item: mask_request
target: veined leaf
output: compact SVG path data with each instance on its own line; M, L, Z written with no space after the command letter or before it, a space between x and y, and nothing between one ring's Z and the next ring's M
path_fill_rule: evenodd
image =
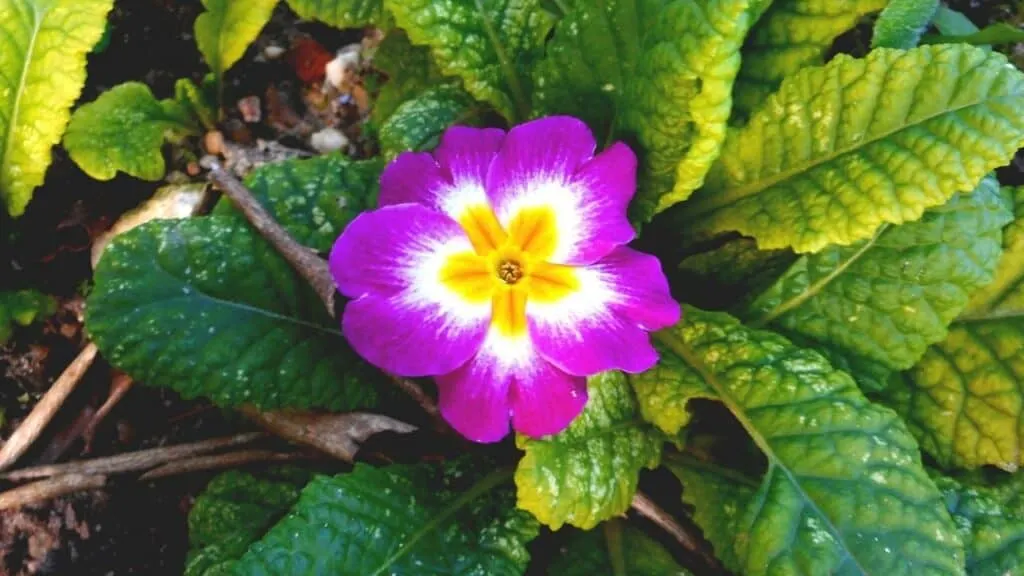
M928 26L939 7L939 0L891 0L879 16L874 28L871 45L873 48L878 47L908 49L917 46L923 32Z
M436 146L442 133L453 124L472 125L480 105L459 87L449 85L426 90L401 104L381 127L379 137L382 156L389 161L403 151L412 150L418 151L432 149Z
M646 222L655 214L689 197L703 183L704 177L721 150L732 105L732 85L740 66L740 48L746 35L763 8L763 0L630 0L618 2L577 2L557 26L544 60L535 68L535 114L571 113L587 121L596 134L637 140L642 161L638 193L633 208L636 219Z
M540 7L541 0L384 0L385 8L391 12L398 26L404 29L414 44L428 46L442 72L462 79L467 92L478 100L489 103L510 121L522 120L529 110L528 71L541 52L544 40L552 24L551 15Z
M188 110L193 117L198 119L203 127L208 130L216 129L217 115L216 88L216 80L212 74L207 74L198 87L189 79L185 78L179 79L175 84L175 101Z
M464 490L453 489L473 476L466 471L453 470L443 477L424 466L395 466L379 469L358 463L352 473L329 477L316 477L304 490L294 509L242 558L237 570L248 576L282 576L320 574L344 576L403 575L487 576L522 575L530 558L525 545L537 535L538 525L527 513L514 509L512 491L502 485L509 477L505 471L490 474Z
M665 438L640 418L636 401L625 376L618 372L607 372L588 379L589 398L584 410L567 429L555 436L539 440L517 435L517 446L525 452L515 473L519 508L529 511L542 523L556 530L566 523L588 530L605 520L622 514L627 510L636 491L639 473L642 468L653 468L658 465Z
M318 20L335 28L354 28L369 25L380 25L385 23L388 17L383 6L383 0L287 0L288 4L300 18Z
M930 348L920 362L886 389L885 398L904 418L925 449L943 466L972 468L988 464L1015 471L1024 459L1024 365L1021 361L1024 348L1024 202L1024 189L1011 189L1017 220L1005 229L1003 245L1004 252L998 267L995 281L975 294L964 313L951 327L949 335L944 341Z
M201 0L206 10L196 18L194 30L197 46L219 85L225 72L239 60L270 18L277 0Z
M384 164L377 159L354 161L341 154L328 154L308 159L293 159L258 167L246 176L245 183L259 201L270 213L298 242L319 252L328 252L344 227L362 211L375 207L380 174ZM237 222L244 223L245 219L228 198L223 198L213 210L214 215L232 216Z
M664 547L641 531L619 520L612 520L605 523L598 529L575 532L567 543L560 548L560 555L553 560L547 571L548 576L690 576L690 572L681 567Z
M736 523L735 556L740 573L753 576L778 573L814 575L823 574L949 575L963 573L964 550L935 486L922 467L916 443L894 412L868 402L847 374L834 370L820 354L797 347L776 334L748 329L726 314L705 312L688 306L679 325L656 334L663 356L676 364L675 379L691 396L719 399L734 415L767 458L768 469L754 497L743 504Z
M871 237L882 223L898 224L918 219L925 209L945 203L956 192L972 190L989 171L1008 162L1024 141L1024 74L1008 64L1004 56L965 45L935 45L908 50L875 49L863 60L840 55L824 67L805 69L789 79L743 129L730 133L720 159L709 174L706 186L679 210L675 222L694 237L735 230L755 238L762 249L791 247L798 252L815 252L830 244L846 245Z
M939 477L936 482L945 497L947 506L959 530L967 551L966 564L967 574L974 576L1003 576L1024 573L1024 516L1003 506L988 488L964 486L949 478Z
M770 95L776 91L784 79L804 68L823 64L828 51L838 37L854 27L861 18L884 9L889 0L775 0L751 32L742 52L743 63L733 91L737 115L744 119L762 107Z
M177 141L186 136L198 133L199 128L187 109L175 100L156 100L147 85L137 82L127 82L105 92L96 100L79 108L74 112L64 137L64 145L70 156L87 175L98 180L111 180L120 171L144 180L155 181L164 177L166 169L161 148L165 140Z
M39 318L53 313L56 308L56 304L52 297L30 290L21 290L10 292L0 292L0 345L4 344L11 337L15 325L28 326Z
M275 522L285 515L298 499L302 486L309 480L308 474L299 469L284 469L279 472L257 476L234 470L226 472L214 478L195 502L188 516L190 548L184 572L184 576L227 576L232 573L233 566L253 542L257 541Z
M372 121L378 126L383 124L401 104L430 88L452 80L444 79L430 55L429 49L423 46L413 46L403 31L397 30L388 33L378 48L373 59L374 68L386 73L388 77L374 101L371 116Z
M967 304L970 294L992 281L1002 250L1002 227L1013 219L1013 213L994 178L986 178L973 193L955 196L948 204L928 210L921 220L897 226L883 225L872 239L849 246L831 246L818 253L801 256L778 281L756 299L741 316L755 326L770 325L788 334L797 334L850 355L864 357L895 371L911 367L924 353L928 346L945 338L948 326Z
M78 98L86 78L86 56L102 36L113 0L0 0L0 109L0 195L10 216L20 216L31 199L34 189L42 183L51 159L51 148L59 142L69 120L71 107Z
M706 251L686 256L679 264L676 270L669 271L671 285L686 286L686 302L705 309L723 310L743 304L770 287L799 258L788 250L758 250L754 240L742 237L729 240Z
M349 349L336 321L329 317L307 283L254 231L234 217L215 216L180 220L155 220L116 237L107 248L95 272L95 287L87 302L87 329L108 361L140 381L173 388L186 397L206 396L224 407L250 403L265 408L290 407L322 407L337 410L350 410L373 405L378 375Z

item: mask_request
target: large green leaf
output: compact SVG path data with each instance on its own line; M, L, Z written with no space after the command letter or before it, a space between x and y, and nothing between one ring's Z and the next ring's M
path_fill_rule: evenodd
M379 136L382 157L390 160L403 151L412 150L430 150L436 146L442 133L452 124L471 125L481 106L458 86L446 85L426 90L402 103L381 126Z
M387 15L383 7L383 0L287 0L288 4L300 18L318 20L336 28L352 28L370 25L379 25L386 22Z
M528 72L542 50L543 43L552 23L551 15L540 7L542 0L384 0L384 4L414 44L428 46L443 73L461 78L468 93L478 100L491 104L510 121L520 119L528 113Z
M387 34L375 53L373 60L374 68L385 73L388 77L375 99L371 113L371 120L378 126L384 123L401 104L429 88L450 81L442 77L427 48L422 46L413 46L403 31L396 30Z
M59 142L69 120L71 106L78 99L86 77L86 56L103 34L107 14L113 6L113 0L0 0L0 196L11 216L20 216L30 200L34 189L42 183L51 159L51 148Z
M27 326L41 317L51 314L56 310L56 303L52 297L30 290L20 290L8 292L0 292L0 345L4 344L12 336L15 325Z
M1011 189L1017 219L1004 232L1004 252L993 283L976 293L964 313L951 327L949 335L944 341L930 348L919 363L894 381L885 392L885 398L905 419L925 450L944 466L975 467L990 464L1014 471L1024 460L1024 364L1021 360L1024 349L1024 189Z
M116 237L107 248L95 272L95 287L87 302L87 329L107 360L140 381L173 388L186 397L206 396L226 407L250 402L264 408L317 406L338 410L354 409L373 405L378 376L349 349L336 321L326 313L321 302L299 275L257 233L234 217L214 216L203 218L152 221Z
M871 44L872 48L879 47L908 49L917 46L923 32L928 26L938 9L940 4L939 0L890 0L875 23Z
M566 523L589 530L602 521L621 514L627 510L636 491L639 473L642 468L654 468L659 464L664 437L640 418L633 393L624 375L618 372L607 372L588 379L589 398L585 409L568 428L556 436L539 440L517 435L517 446L525 452L516 471L518 506L532 513L538 520L556 530Z
M225 72L241 58L250 44L254 41L265 24L269 21L277 0L201 0L206 10L197 17L194 26L194 31L198 48L219 85Z
M677 286L686 286L685 298L688 303L706 309L721 310L739 307L771 286L799 257L788 250L758 250L754 240L741 237L732 239L701 252L685 256L676 269L669 271L670 284Z
M308 479L308 474L299 469L285 469L258 477L241 471L228 471L214 478L195 502L188 517L190 548L184 572L185 576L225 576L230 575L235 564L253 542L257 541L275 522L285 515L298 499L302 487Z
M626 0L618 2L575 2L569 13L559 22L544 59L535 69L535 114L567 113L583 118L599 136L619 137L638 142L642 161L638 194L632 210L641 222L690 196L703 183L704 177L721 150L732 105L732 85L740 65L740 48L748 31L762 9L763 0Z
M384 164L377 159L354 161L341 154L328 154L308 159L293 159L258 167L246 177L245 183L259 201L270 213L297 241L319 252L327 252L347 224L361 212L375 207L380 173ZM223 198L213 210L213 214L231 216L240 223L246 220L228 198Z
M956 523L966 546L966 569L969 576L1003 576L1024 574L1024 517L1018 512L1002 505L994 492L984 487L974 487L964 486L951 479L939 477L936 481L946 500L947 506Z
M927 211L921 220L897 226L883 225L873 238L848 246L831 246L818 253L801 256L777 282L757 298L741 316L755 326L771 325L788 334L797 334L851 355L864 357L893 370L910 368L924 353L928 346L945 338L948 326L967 304L970 294L991 281L1002 250L1002 229L1014 216L995 179L987 177L973 193L955 196L948 204Z
M805 67L823 65L826 54L838 36L849 30L865 15L880 11L889 0L775 0L751 32L742 52L743 63L734 87L735 108L740 118L746 117L762 107L770 95L776 91L783 80Z
M514 508L512 490L503 483L509 479L506 472L491 473L471 486L466 485L475 475L465 470L453 470L442 476L426 466L395 466L379 469L358 463L352 473L332 477L318 476L304 490L295 508L242 558L237 571L248 576L281 576L327 574L342 576L408 575L483 576L522 575L530 558L525 545L537 535L538 525L529 515Z
M743 504L735 528L735 563L743 574L827 574L946 575L963 573L963 548L937 490L922 466L916 443L894 412L868 402L848 374L834 370L820 354L797 347L772 332L750 330L728 315L686 307L681 323L657 334L656 339L673 369L662 370L664 380L673 375L680 388L690 391L673 399L667 409L680 410L687 396L718 399L733 414L766 457L768 468L755 495Z
M559 550L560 555L553 560L547 570L548 576L690 576L690 572L681 567L662 545L648 536L642 531L619 520L613 520L606 523L599 529L575 532Z
M161 148L166 139L178 140L188 135L198 134L199 128L189 110L174 99L157 101L146 85L138 82L129 82L117 86L103 93L98 99L79 108L73 114L64 137L64 145L70 156L87 175L98 180L111 180L120 171L141 179L155 181L164 177L166 168Z
M840 55L823 67L806 69L788 79L744 129L730 133L719 161L708 175L707 185L679 209L675 222L694 237L735 230L755 238L762 249L790 247L799 252L815 252L830 244L847 245L872 236L883 222L897 224L918 219L927 208L943 204L956 192L972 190L989 171L1008 162L1024 140L1024 74L1008 64L1004 56L966 45L935 45L908 50L875 49L863 60Z

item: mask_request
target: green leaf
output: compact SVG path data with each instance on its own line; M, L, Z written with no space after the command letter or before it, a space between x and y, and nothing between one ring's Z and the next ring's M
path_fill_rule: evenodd
M1008 64L1004 56L965 45L936 45L908 50L875 49L863 60L840 55L823 67L806 69L788 79L744 129L730 133L719 161L709 174L706 186L678 210L675 223L694 237L734 230L755 238L762 249L791 247L798 252L815 252L830 244L848 245L873 236L882 223L898 224L919 219L925 209L946 203L955 192L972 190L989 171L1008 162L1024 140L1024 74Z
M206 10L197 17L194 26L194 31L198 48L219 85L225 72L241 58L250 44L254 41L270 18L277 0L201 0Z
M928 346L945 338L948 326L967 304L970 294L992 281L1002 249L1002 227L1014 218L1012 211L994 178L986 178L973 193L955 196L948 204L927 211L921 220L897 226L883 225L872 239L847 246L831 246L817 253L800 257L778 281L756 299L741 315L752 326L771 326L787 334L797 334L851 355L864 357L893 370L909 369L924 353Z
M0 196L11 216L20 216L31 199L34 189L42 183L51 159L51 148L60 141L70 116L70 108L80 95L86 76L86 56L102 36L113 0L0 0L0 160Z
M636 491L639 473L642 468L653 468L658 465L664 438L639 417L636 400L624 375L618 372L607 372L588 379L589 398L583 412L561 434L543 439L533 439L517 434L516 444L525 454L518 465L515 475L519 508L529 511L542 523L556 530L566 523L588 530L605 520L622 514L627 510Z
M206 74L200 86L196 86L190 79L182 78L175 82L175 101L189 111L190 115L199 120L203 127L209 130L215 129L217 120L216 81L213 74Z
M509 479L507 471L492 473L466 489L457 489L475 476L466 471L451 471L443 477L427 466L392 466L380 469L357 463L353 472L332 477L318 476L305 488L295 508L241 559L237 571L248 576L282 576L317 574L344 576L406 575L485 576L522 575L530 558L525 545L537 535L538 525L527 513L514 509L512 491L503 484Z
M576 531L559 550L560 555L553 560L546 572L551 576L690 576L690 572L681 567L663 546L640 530L619 520L612 520L602 525L602 530ZM618 572L615 565L622 566Z
M379 377L349 349L336 321L328 315L312 289L255 231L233 217L213 216L204 218L152 221L114 238L95 271L95 288L88 298L86 325L95 343L110 362L141 382L173 388L187 398L206 396L223 407L251 403L263 408L294 407L321 407L341 411L372 406Z
M56 309L56 303L52 297L30 290L20 290L11 292L0 292L0 345L4 344L12 336L15 325L27 326L38 319L52 314Z
M713 546L716 556L726 568L736 572L742 569L736 554L737 546L740 540L749 538L749 534L742 532L740 528L748 504L753 502L759 486L757 481L722 467L688 458L674 457L666 466L683 484L683 501L694 508L693 519L702 530L705 537Z
M978 27L968 18L961 12L951 9L947 6L940 6L935 15L932 23L941 34L948 35L968 35L979 31Z
M453 86L441 86L423 92L401 104L380 128L379 138L382 156L389 161L403 151L412 150L417 151L433 149L437 144L443 131L455 123L471 126L473 117L477 115L480 106L460 88Z
M330 26L338 28L351 28L384 24L387 20L387 14L384 10L383 0L287 0L288 5L300 18L318 20Z
M111 180L120 171L144 180L155 181L164 177L166 169L161 147L165 140L178 141L188 135L198 134L199 129L186 108L174 100L156 100L147 85L137 82L127 82L105 92L93 102L83 105L74 112L64 137L64 145L70 156L87 175L98 180Z
M1001 505L990 489L963 486L951 479L939 477L936 481L945 498L949 511L957 525L967 550L966 569L970 576L1001 576L1024 573L1024 516Z
M908 49L917 46L923 32L928 26L938 9L940 0L891 0L879 16L875 24L871 44L872 48L878 47Z
M585 120L599 137L620 138L638 142L641 161L639 189L633 209L636 218L646 222L655 214L689 197L703 183L704 177L721 150L732 105L732 85L740 65L740 45L761 9L761 0L634 0L618 2L578 2L558 24L544 60L535 68L535 114L572 114Z
M737 116L744 118L761 108L770 95L778 89L783 80L804 68L823 64L830 48L838 37L852 28L866 15L882 10L889 0L775 0L751 32L743 50L743 63L733 91Z
M299 469L285 469L279 472L257 476L243 472L232 470L219 475L211 481L205 490L196 500L188 516L190 549L184 572L185 576L203 576L228 575L237 561L253 542L257 541L275 522L285 515L298 499L302 487L308 479L308 474Z
M1024 29L1003 22L990 25L979 31L973 33L960 35L932 35L926 36L921 40L921 44L950 43L964 43L985 46L996 44L1010 44L1024 42Z
M551 15L542 9L540 0L384 0L385 7L392 13L398 26L404 28L413 44L428 46L442 72L462 79L467 92L478 100L489 103L511 122L524 119L529 110L527 79L529 70L542 51L544 40L552 24Z
M354 161L341 154L329 154L306 159L292 159L258 167L246 177L245 182L256 198L283 227L300 243L322 253L327 253L345 226L361 212L375 207L380 173L384 164L377 159ZM213 210L213 214L231 216L239 223L244 223L245 219L228 198L223 198Z
M892 383L885 392L885 400L903 416L925 450L943 466L973 468L988 464L1015 471L1024 460L1024 365L1019 361L1024 347L1024 189L1010 189L1017 218L1004 232L1003 254L993 282L975 294L965 311L951 327L948 338L930 348L919 363Z
M429 88L450 81L442 77L427 48L420 46L413 46L403 31L396 30L387 34L378 48L373 59L374 68L386 73L388 78L374 101L371 116L373 123L380 126L391 116L400 105Z
M686 286L686 302L706 309L721 310L742 305L771 286L798 258L789 250L766 251L757 249L756 242L751 239L741 237L730 240L701 252L686 256L670 274L671 285Z
M915 441L894 413L868 401L847 374L834 370L820 354L797 347L774 333L748 329L730 316L686 307L680 325L656 334L663 358L675 365L675 378L682 390L676 405L688 396L713 398L723 403L765 455L769 467L754 497L743 503L736 529L735 558L740 573L752 576L780 573L817 575L822 574L950 575L963 573L963 548L934 484L923 469Z

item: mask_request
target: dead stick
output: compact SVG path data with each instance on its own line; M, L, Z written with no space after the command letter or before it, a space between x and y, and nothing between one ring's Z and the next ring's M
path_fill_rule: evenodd
M68 474L45 479L28 484L0 493L0 510L6 510L32 504L78 491L96 489L103 487L106 481L106 476L100 475Z
M274 247L306 280L314 289L323 302L329 313L333 315L336 288L326 262L311 250L300 244L283 229L240 181L226 171L218 162L214 161L209 164L209 179L229 197L261 235L269 241Z
M268 450L253 449L199 457L166 463L139 476L139 481L148 481L191 472L219 469L249 464L257 462L277 462L313 458L310 454L297 452L287 453L276 452Z
M638 490L631 503L631 508L644 517L648 519L671 536L685 549L695 554L705 561L709 566L716 567L720 565L708 552L698 539L692 536L669 514L643 493Z
M108 457L27 468L0 475L3 480L17 481L68 474L110 474L146 470L173 460L201 455L220 449L246 444L265 436L262 432L255 432L166 447L154 448Z
M229 197L261 235L268 240L296 271L300 273L315 290L324 304L329 314L334 315L334 301L336 290L332 275L326 262L316 254L296 241L265 209L248 189L236 178L222 167L219 162L213 161L206 165L209 170L208 178ZM437 429L446 430L447 426L441 418L437 404L415 382L390 374L391 381L408 394L435 420Z
M25 419L14 432L0 450L0 471L9 468L36 440L61 407L66 399L75 388L91 365L97 353L96 345L90 342L78 355L48 390Z

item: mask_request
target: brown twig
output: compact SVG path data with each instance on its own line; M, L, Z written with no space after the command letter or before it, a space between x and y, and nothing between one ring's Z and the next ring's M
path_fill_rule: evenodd
M255 432L172 446L148 449L114 456L73 462L27 468L0 475L2 479L16 481L72 474L88 475L121 473L146 470L174 460L198 456L217 450L246 444L265 436L262 432Z
M225 170L218 161L209 162L209 179L231 199L257 231L272 244L277 251L299 272L314 289L323 302L329 313L333 315L336 290L327 263L315 253L299 243L279 225L246 187L236 178Z
M719 563L705 548L701 543L700 539L689 534L684 527L677 522L670 514L661 508L653 500L638 490L631 502L631 508L639 514L652 522L671 536L685 549L699 557L712 567L718 567Z
M89 343L78 355L48 390L25 419L14 432L0 450L0 470L9 468L36 440L61 407L66 399L76 387L91 365L97 353L95 344Z
M298 243L264 208L245 185L227 171L217 161L212 161L205 165L209 170L208 178L232 200L250 222L315 290L324 304L329 314L334 315L334 301L336 290L332 276L326 262L312 251ZM435 421L435 427L440 430L448 430L447 425L440 416L439 410L433 399L428 395L413 381L389 374L392 381L401 389L412 397L428 414Z
M218 469L244 465L259 462L280 462L311 458L311 455L299 452L276 452L268 450L252 449L213 455L203 456L172 462L162 465L143 474L139 477L139 481L148 481L185 473Z
M108 397L90 419L82 435L85 440L85 453L91 452L92 444L95 435L96 429L103 420L133 386L134 380L125 373L119 372L113 376L110 386L110 391Z
M251 406L244 406L239 410L245 415L273 433L288 440L310 446L333 457L351 463L359 449L359 444L374 434L388 430L400 433L406 433L414 431L416 427L383 415L364 413L347 413L339 414L295 411L263 412Z
M37 481L0 493L0 510L6 510L32 504L60 496L83 490L97 489L103 487L106 481L106 476L100 475L67 474Z

